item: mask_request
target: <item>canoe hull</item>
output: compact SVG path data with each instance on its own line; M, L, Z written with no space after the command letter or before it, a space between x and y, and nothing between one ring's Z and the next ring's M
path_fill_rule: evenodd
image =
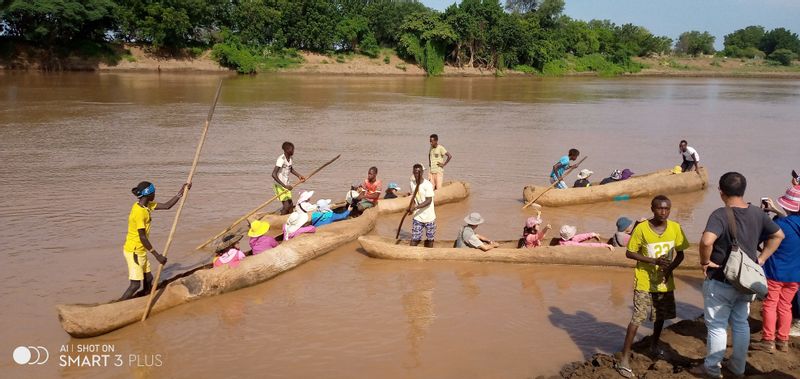
M487 252L477 249L451 248L453 241L437 241L435 248L413 247L408 245L408 241L400 241L398 245L394 239L372 235L358 237L358 241L367 255L373 258L403 260L445 260L487 262L550 264L609 267L635 267L635 262L625 256L626 248L615 248L613 252L606 248L596 247L564 246L545 246L528 249L515 249L516 242L507 242L498 247ZM698 254L694 248L686 251L684 261L678 269L697 270L699 266Z
M306 234L285 242L273 249L255 256L249 256L235 268L225 266L217 268L198 270L186 276L173 281L160 290L152 308L151 315L197 299L222 294L258 284L310 260L318 257L370 231L375 225L379 213L375 210L367 210L360 217L331 224L319 229L313 234ZM101 335L134 323L140 320L147 301L146 296L120 302L90 305L74 304L57 306L59 320L65 331L74 337L83 338Z
M678 174L674 174L669 170L663 170L640 176L634 176L627 180L601 185L595 185L584 188L555 189L545 192L550 187L542 186L526 186L523 191L523 197L526 203L536 199L537 204L554 207L602 202L641 197L651 197L661 194L665 195L698 191L706 189L708 182L708 174L706 168L701 167L698 172L690 172Z

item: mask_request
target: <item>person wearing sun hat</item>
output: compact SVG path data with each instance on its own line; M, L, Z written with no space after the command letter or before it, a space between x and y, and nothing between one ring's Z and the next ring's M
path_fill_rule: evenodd
M647 220L646 218L641 218L636 221L634 221L626 217L619 217L616 222L616 226L617 230L614 235L609 241L608 243L616 247L627 247L629 241L633 230L638 224Z
M539 247L547 232L551 229L551 225L547 224L544 228L539 227L542 223L541 214L537 210L537 215L529 217L526 221L523 231L523 235L518 244L518 249L523 247L528 248Z
M396 198L398 197L396 193L397 192L401 190L401 189L398 184L394 182L390 182L387 187L386 194L385 192L384 199L391 199Z
M596 247L600 247L609 248L612 252L614 248L609 244L597 242L583 242L593 238L599 239L598 233L591 233L593 232L577 234L577 229L575 226L567 225L563 225L560 230L560 235L561 239L558 243L563 246L573 246Z
M313 225L303 226L310 220L310 213L316 210L316 206L308 202L313 195L315 191L304 191L298 199L298 203L294 211L290 215L283 227L284 237L284 242L299 235L305 233L313 233L317 230Z
M609 183L616 182L622 180L622 172L619 170L614 170L610 176L601 180L600 185L604 185Z
M574 188L589 187L591 184L588 179L593 173L593 172L587 169L583 169L578 173L577 178L579 178L575 181L573 186Z
M752 348L771 352L776 349L788 352L790 331L792 326L792 301L800 287L800 187L794 186L787 189L786 193L776 201L784 211L777 209L770 198L765 201L765 210L778 214L774 221L784 233L785 237L775 251L766 261L763 266L768 286L768 293L762 307L762 341Z
M267 250L277 247L278 243L275 238L266 234L270 228L270 222L258 220L253 220L250 224L250 228L248 232L249 242L253 255L259 254Z
M226 265L232 268L234 268L238 266L241 260L245 259L245 255L239 248L239 242L243 236L239 235L230 234L223 237L217 244L215 248L216 256L213 261L213 267L218 267Z
M317 210L312 213L311 218L311 226L320 227L341 220L347 219L351 213L351 209L347 209L343 212L339 213L334 212L330 207L332 200L330 199L321 199L316 202Z
M464 218L465 225L460 229L455 242L454 247L459 248L473 248L487 251L499 246L499 244L483 236L476 233L476 228L485 221L478 212L473 212Z

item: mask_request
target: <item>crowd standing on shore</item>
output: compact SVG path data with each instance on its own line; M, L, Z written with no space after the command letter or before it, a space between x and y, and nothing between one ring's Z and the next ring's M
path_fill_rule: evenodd
M744 374L748 348L784 352L789 350L788 335L800 335L800 306L797 295L800 284L800 177L792 170L791 185L776 202L764 197L760 208L744 201L747 179L737 172L728 172L720 177L718 187L723 206L710 214L700 242L700 264L705 277L703 284L704 317L708 332L705 363L693 368L692 374L721 379L723 366L736 376ZM623 377L636 377L629 364L631 348L639 326L648 319L654 323L650 352L656 359L664 354L658 342L665 321L676 317L675 285L672 273L682 262L689 243L680 225L669 219L672 204L668 197L659 194L651 200L652 218L634 221L626 216L618 219L613 237L604 244L595 232L578 233L576 227L567 224L561 227L556 245L609 248L626 247L626 258L636 261L634 272L633 314L625 336L621 358L614 366ZM289 216L278 239L266 235L270 228L269 222L256 219L249 220L249 251L245 252L238 247L242 236L231 234L224 236L216 245L213 267L235 267L248 255L260 254L304 233L314 233L318 227L359 215L368 209L376 207L383 192L377 167L370 167L363 182L349 189L344 207L335 211L329 199L320 199L312 204L313 191L302 191L294 205L290 173L302 183L307 180L293 168L294 144L285 141L272 172L274 195L281 203L280 214ZM129 273L130 286L119 300L124 300L149 291L153 287L147 252L163 265L167 260L155 250L149 240L150 214L153 210L169 210L191 186L191 182L184 184L179 193L165 203L155 203L155 185L142 181L132 192L137 198L131 209L125 245L123 250ZM406 214L412 215L411 246L433 247L437 231L434 192L444 186L444 168L453 157L440 143L437 134L429 136L429 177L422 176L426 168L421 164L413 164L407 195L411 200ZM489 253L500 244L476 232L484 220L478 212L472 212L464 218L464 225L458 229L453 247L480 250ZM535 248L543 245L543 240L552 227L544 223L539 209L526 220L517 248ZM549 177L552 188L566 189L565 176L579 165L580 150L572 148L553 165ZM756 296L764 297L762 341L750 346L749 310ZM682 162L672 170L675 174L699 170L700 159L696 149L683 140L678 144ZM616 170L598 185L629 179L635 174L629 169ZM748 264L763 276L745 279L740 270L732 274L731 261L742 266ZM577 175L576 188L590 187L591 170L583 169ZM733 334L731 359L723 365L729 324ZM397 198L398 185L390 182L383 199Z

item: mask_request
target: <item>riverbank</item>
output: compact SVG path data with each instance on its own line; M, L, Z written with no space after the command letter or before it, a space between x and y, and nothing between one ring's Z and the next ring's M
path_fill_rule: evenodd
M194 54L186 52L179 54L156 54L137 46L115 46L110 53L86 57L72 55L63 57L44 50L27 47L20 47L0 58L0 70L135 72L210 72L215 73L236 71L222 66L212 57L211 50L199 51ZM776 78L787 79L800 79L800 65L786 66L775 66L761 60L710 57L684 58L667 56L634 59L646 67L639 72L626 74L623 76L644 77ZM398 57L392 49L383 49L379 57L373 58L358 54L331 54L327 55L310 52L299 52L303 62L290 67L278 69L277 72L293 74L386 76L425 76L426 72L420 66ZM471 67L445 66L441 76L453 77L508 76L539 76L509 69L500 72ZM594 72L568 72L563 76L593 76L598 74Z
M631 361L631 370L640 377L679 378L696 378L687 370L701 363L706 353L706 341L707 330L702 317L692 320L683 320L664 329L661 339L661 346L664 351L664 359L654 359L647 355L650 342L649 336L634 344ZM790 337L790 352L768 352L749 350L745 378L800 378L800 337ZM606 354L595 354L590 360L566 365L560 372L561 378L622 378L613 367L614 362L621 357L619 352L613 356ZM759 341L761 337L761 303L757 302L752 304L750 317L751 341ZM724 371L726 378L732 373ZM728 355L731 350L729 341Z

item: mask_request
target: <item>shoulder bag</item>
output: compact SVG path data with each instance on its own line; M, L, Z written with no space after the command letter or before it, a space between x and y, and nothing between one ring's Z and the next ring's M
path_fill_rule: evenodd
M726 212L728 219L731 242L731 246L729 256L726 264L723 269L726 280L741 292L747 294L755 294L758 299L764 299L768 291L767 280L763 269L757 262L753 261L747 253L740 248L737 238L737 229L735 217L732 208L726 206Z

